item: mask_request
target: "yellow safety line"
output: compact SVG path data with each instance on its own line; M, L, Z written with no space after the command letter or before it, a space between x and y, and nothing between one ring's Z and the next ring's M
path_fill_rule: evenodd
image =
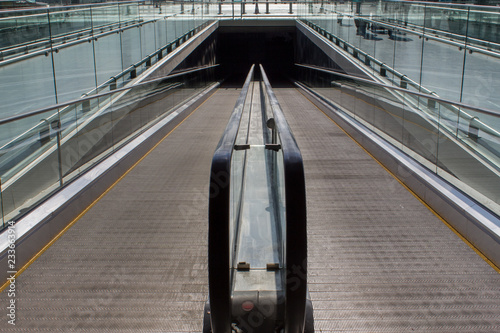
M85 209L62 230L21 268L15 275L14 278L16 278L23 272L36 260L49 248L65 233L82 217L116 185L159 145L175 130L185 121L207 101L213 96L218 89L216 89L210 96L187 116L177 125L170 131L157 143L144 155L135 163L117 180L102 194ZM7 288L11 281L7 280L0 288L0 292Z
M416 198L428 209L452 231L465 243L471 248L485 261L497 272L500 273L500 268L497 266L490 260L476 247L471 243L463 236L431 207L424 201L411 189L405 184L368 151L328 115L315 104L300 90L296 88L305 98L328 118L332 122L346 134L350 138L374 160L386 171L394 178L407 190Z

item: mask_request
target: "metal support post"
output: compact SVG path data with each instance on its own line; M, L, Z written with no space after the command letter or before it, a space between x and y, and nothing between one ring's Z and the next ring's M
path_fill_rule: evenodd
M62 165L61 144L61 133L60 135L61 129L61 124L60 120L55 120L51 122L51 127L56 133L57 146L58 164L59 181L61 188L63 185L63 180Z
M479 138L479 129L480 125L477 121L480 119L477 117L473 117L470 121L469 125L468 136L475 141L477 141Z
M400 87L404 89L407 89L408 85L408 81L406 80L406 76L402 76L404 77L401 77L400 83Z

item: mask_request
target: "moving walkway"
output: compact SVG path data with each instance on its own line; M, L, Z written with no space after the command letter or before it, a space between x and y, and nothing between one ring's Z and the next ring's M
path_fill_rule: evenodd
M313 332L312 306L307 291L307 250L306 205L304 172L301 154L261 65L260 72L262 80L253 82L254 70L252 66L225 131L214 154L211 170L209 204L209 301L205 307L204 332L251 332L255 330L262 332Z

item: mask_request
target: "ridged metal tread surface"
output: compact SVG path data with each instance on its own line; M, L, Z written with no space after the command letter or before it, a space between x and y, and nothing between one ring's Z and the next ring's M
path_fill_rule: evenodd
M275 88L275 92L297 141L304 160L308 208L308 231L309 285L314 311L316 332L500 332L500 275L359 146L297 90L288 88Z
M239 93L238 89L220 89L211 97L112 189L17 279L16 314L16 326L8 325L4 314L0 321L0 332L201 332L204 304L208 297L207 234L208 185L211 159ZM5 291L0 294L1 314L6 313L7 297Z

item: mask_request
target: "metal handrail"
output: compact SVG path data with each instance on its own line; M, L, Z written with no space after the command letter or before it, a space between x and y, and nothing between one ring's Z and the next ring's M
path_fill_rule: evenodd
M198 68L176 73L158 78L135 84L131 86L127 87L118 88L114 90L103 93L98 94L64 102L53 105L35 110L25 113L2 119L0 119L0 125L26 118L47 112L54 109L63 108L69 106L73 104L78 104L98 98L104 97L120 92L126 91L135 88L147 85L153 83L185 75L204 70L220 66L217 64L215 65L211 65L199 67Z
M381 69L389 72L401 80L401 87L396 87L382 84L377 82L359 78L351 75L347 75L315 66L310 66L311 69L330 71L330 72L340 76L355 78L359 81L364 81L370 84L380 85L393 90L397 90L412 94L446 104L453 108L453 111L459 114L470 122L474 121L476 126L486 132L496 136L500 136L500 132L487 125L476 117L469 114L458 108L465 108L487 115L498 117L499 113L496 111L465 104L466 103L457 102L441 98L434 92L422 86L402 73L388 66L384 63L378 60L369 54L340 38L332 34L321 27L309 21L304 21L307 24L317 31L322 30L322 36L329 35L336 39L355 52L362 55L367 59L379 65ZM403 86L403 82L410 85L420 92L415 92L408 90ZM306 67L305 65L296 64L299 66ZM426 92L423 94L419 91Z
M122 22L118 28L104 32L94 35L91 34L90 36L83 38L78 38L72 41L58 44L59 45L54 45L54 42L50 40L42 43L48 43L51 47L39 50L26 54L0 61L0 66L6 65L27 59L40 55L44 54L46 55L50 52L57 52L62 49L79 44L88 42L102 37L120 32L140 26L148 23L152 23L157 20L151 20L145 21L139 20L139 22L135 24L130 25L122 26ZM0 51L0 55L1 54L6 51ZM98 30L102 29L99 26L97 29ZM57 39L62 37L56 37ZM38 44L43 42L37 42ZM93 28L91 31L95 30Z
M403 79L408 83L415 88L422 91L422 90L429 94L435 94L435 93L422 86L402 73L388 66L383 62L377 59L368 53L363 50L358 48L350 43L339 37L327 31L327 30L316 24L307 20L301 20L318 32L320 32L323 36L328 35L335 39L336 43L342 43L344 46L344 48L347 52L346 48L350 48L358 54L360 54L370 61L378 65L382 69L388 71L400 79Z
M443 35L447 35L460 40L465 41L462 43L433 35L433 33L439 30L423 26L423 27L413 24L411 26L423 28L422 32L406 27L394 24L389 21L386 22L372 19L367 19L361 15L351 14L335 11L327 10L330 12L344 15L348 17L358 18L368 22L371 22L380 26L391 27L398 30L417 35L421 38L426 38L469 50L490 56L500 58L500 53L485 49L488 45L500 48L500 44L467 36L451 33L452 32L440 31ZM471 41L477 45L470 45ZM413 5L415 1L410 4ZM491 7L497 9L497 7ZM466 39L468 43L465 43Z
M127 91L136 88L148 85L152 83L160 82L165 80L174 78L217 67L218 65L209 65L176 73L151 80L135 84L130 86L117 89L107 92L81 98L82 99L73 100L42 108L36 110L6 118L0 120L0 126L16 121L42 114L51 110L56 110L62 108L64 109L60 112L56 112L50 116L45 118L49 123L54 117L60 116L63 113L71 112L73 110L70 106L79 105L92 100L112 95L118 93ZM0 151L17 141L23 140L23 137L28 136L43 124L38 123L0 147Z
M15 48L24 49L31 45L47 44L52 47L38 50L33 52L4 60L2 60L2 56L8 54L11 49L4 50L0 50L0 66L6 65L27 59L44 54L46 55L50 52L59 52L59 50L75 45L99 39L99 38L133 28L158 21L159 19L154 19L145 21L142 19L125 21L114 24L118 28L103 32L103 26L92 28L87 31L91 34L88 37L80 38L77 36L75 40L68 42L65 41L66 35L60 37L56 37L52 39L47 36L48 40L35 42L35 43L17 47ZM196 27L176 39L163 47L162 50L165 50L169 44L172 44L183 38L188 34L200 27ZM173 15L165 15L163 18L177 17L177 13ZM93 30L101 30L101 32L97 34L92 34ZM132 22L138 22L134 24L129 24ZM54 42L59 43L54 46ZM155 55L159 53L159 49L155 54ZM63 41L59 41L59 39L63 39ZM80 32L75 34L80 35ZM33 47L34 50L37 47Z
M48 7L48 8L57 12L57 10L61 9L65 11L71 8L80 8L99 7L112 6L110 5L122 4L145 3L145 0L131 0L127 1L121 1L109 2L99 3L85 4L81 4L66 6L52 6ZM5 14L22 12L25 11L47 11L47 7L43 7L38 8L32 7L34 8L24 8L4 10L0 11L1 15Z
M414 4L421 4L430 6L442 9L444 8L455 7L465 7L482 9L484 8L497 9L498 11L498 7L489 5L481 5L466 3L453 3L449 2L443 3L442 2L441 7L439 2L425 1L413 1L409 4L413 5ZM407 3L406 0L389 0L393 3ZM453 9L456 10L458 9Z
M295 64L296 66L336 75L342 77L365 83L387 89L428 99L434 100L434 101L455 107L455 111L470 122L474 121L478 128L488 133L497 137L500 137L500 131L497 130L480 121L477 116L472 116L464 111L463 109L467 109L490 116L499 117L500 119L500 114L495 111L477 107L469 105L464 103L456 102L433 95L410 91L404 88L396 87L359 77L342 73L329 69L316 66L299 64Z
M379 26L392 27L397 30L413 34L418 36L421 38L425 38L437 41L465 49L470 50L497 58L500 58L500 53L489 50L470 44L471 41L479 44L483 43L493 45L500 50L500 44L471 37L444 31L439 31L440 34L444 35L448 35L455 39L462 40L462 43L433 35L431 34L435 34L438 30L426 27L422 27L417 25L411 25L417 28L421 28L423 31L418 31L408 28L382 21L366 19L361 16L357 16L358 18L375 24Z
M311 65L307 65L295 63L296 66L302 67L340 76L373 85L414 95L425 98L430 99L443 103L453 105L458 107L465 108L481 113L492 116L500 117L500 112L484 108L481 108L463 103L450 100L442 98L436 95L412 91L404 88L389 85L367 79L361 77L343 73L330 69L318 66Z
M114 83L119 79L135 71L137 68L146 63L155 57L163 54L164 51L171 49L175 45L180 44L180 41L184 40L191 35L193 35L198 31L206 27L211 22L207 21L201 25L185 33L166 45L148 55L142 59L126 68L126 69L114 76L109 79L90 91L81 96L88 96L100 90L105 87L110 85Z
M444 42L447 42L453 45L460 45L463 47L465 46L456 42L434 36L429 36L428 34L441 35L449 38L453 38L465 42L467 39L467 42L473 42L479 44L485 44L481 46L486 46L495 47L496 49L500 49L500 44L493 42L479 39L469 36L462 35L447 31L419 25L408 22L406 26L402 26L397 22L393 23L390 21L384 22L384 20L380 21L376 20L370 20L359 16L357 16L366 21L373 22L378 25L384 25L397 27L397 29L403 31L423 36ZM478 52L481 50L486 52L487 50L477 48ZM422 32L417 31L414 29L422 29ZM471 49L475 49L475 47L471 47ZM472 45L466 45L469 47ZM428 32L426 34L424 32Z
M325 29L312 22L305 20L301 20L318 32L320 32L323 36L330 35L333 42L333 37L336 41L336 44L341 43L344 45L344 48L347 52L346 48L351 48L355 53L360 54L370 61L376 64L385 71L387 71L406 83L409 84L416 89L424 92L431 95L438 96L436 93L422 86L417 82L411 79L404 74L388 66L383 62L377 59L368 53L358 48L350 43L339 37L329 32ZM382 77L387 75L381 73Z
M260 65L261 74L273 113L276 126L278 130L283 157L283 162L285 190L286 224L286 254L285 259L287 272L286 277L285 314L285 332L302 332L305 321L307 286L307 228L304 166L301 154L276 97L273 91L263 67Z
M129 89L132 87L127 87L119 89L113 89L110 92L99 94L99 90L114 83L119 79L128 74L135 73L136 69L143 64L151 61L151 59L172 47L173 44L179 44L179 41L184 39L188 36L194 35L196 31L200 30L207 26L210 22L206 22L201 25L187 32L183 35L147 56L138 62L130 66L120 73L112 77L100 85L85 94L84 93L80 99L57 104L22 114L3 119L0 119L0 125L32 116L38 114L43 113L55 108L65 108L72 104L80 103L125 90ZM0 149L2 149L35 129L40 124L37 124L12 140L3 145ZM183 75L178 73L177 74L166 76L162 78L154 80L150 80L142 84L154 82L167 78ZM210 66L205 66L189 71L182 73L184 74L217 66L219 65L212 65ZM62 114L68 110L61 110ZM137 84L134 86L140 86L141 84Z
M105 29L113 29L107 31L117 32L113 27L118 26L118 28L131 26L129 24L138 20L129 20L97 26L93 26L86 29L75 30L70 32L66 34L61 34L51 38L48 36L37 41L18 44L11 46L0 48L0 55L4 55L3 56L22 52L26 52L31 49L35 49L40 47L44 47L48 44L49 45L56 43L63 43L71 39L78 39L83 36L92 34L95 30L99 30L103 34Z

